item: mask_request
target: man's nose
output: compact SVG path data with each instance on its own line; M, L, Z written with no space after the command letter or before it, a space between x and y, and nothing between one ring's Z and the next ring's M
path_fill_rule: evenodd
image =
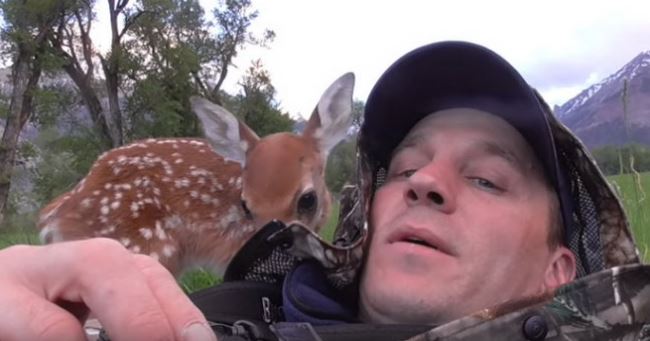
M445 171L433 164L430 164L425 167L419 169L409 177L408 186L406 190L405 197L407 204L411 206L420 205L427 205L446 213L451 213L455 208L455 197L452 187L451 180Z

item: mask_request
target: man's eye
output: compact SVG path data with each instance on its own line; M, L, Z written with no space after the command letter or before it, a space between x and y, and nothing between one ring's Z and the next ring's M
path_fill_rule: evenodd
M500 188L490 181L483 178L474 177L469 179L479 187L492 191L501 191L501 188Z
M407 177L407 178L413 175L416 171L415 169L408 169L399 173L398 175L403 177Z

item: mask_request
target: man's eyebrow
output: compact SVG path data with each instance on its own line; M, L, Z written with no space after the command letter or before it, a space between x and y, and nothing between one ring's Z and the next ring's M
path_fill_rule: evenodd
M421 134L417 134L415 135L411 135L406 137L392 152L390 156L389 161L390 161L400 152L405 149L407 149L417 145L424 140L424 138Z
M490 141L481 141L476 143L478 149L490 155L498 157L503 159L523 174L528 174L529 164L524 162L519 156L510 150L494 142Z

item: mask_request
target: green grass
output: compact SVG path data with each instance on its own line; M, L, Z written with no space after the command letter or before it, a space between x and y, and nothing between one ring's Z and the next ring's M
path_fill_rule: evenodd
M645 262L650 262L650 172L642 173L637 181L631 173L619 176L612 176L608 178L622 199L627 212L631 227L635 236L638 247ZM9 217L4 225L0 227L0 249L17 244L40 244L34 225L34 215L22 215ZM187 273L180 279L179 283L186 292L193 292L220 283L221 279L203 270L199 269ZM330 218L321 231L321 235L328 241L332 240L339 213L339 205L335 204Z
M213 275L212 274L201 269L198 269L190 271L181 277L180 282L181 287L188 293L212 286L221 282L221 278ZM327 241L331 241L337 224L339 211L339 206L337 202L332 208L333 210L328 221L320 232L321 236Z
M643 260L650 263L650 172L640 173L638 177L631 174L627 174L612 176L608 178L618 193L624 204L633 233Z
M22 215L11 215L7 217L5 222L0 227L0 249L13 245L20 244L38 245L40 243L35 226L35 214L24 214Z

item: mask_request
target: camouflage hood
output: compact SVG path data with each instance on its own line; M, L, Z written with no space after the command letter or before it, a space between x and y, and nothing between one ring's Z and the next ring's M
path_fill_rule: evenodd
M557 119L538 93L527 84L515 69L497 54L481 46L462 42L443 42L428 45L412 51L397 61L382 75L369 95L358 142L358 166L356 184L345 189L342 193L340 219L332 246L319 242L323 249L318 253L335 255L337 250L341 257L319 257L326 268L331 269L334 282L340 284L349 282L353 276L352 270L360 266L364 241L368 234L367 218L374 191L383 182L391 152L411 128L424 116L443 109L458 106L472 107L497 114L519 130L536 152L558 194L565 228L564 242L576 256L578 277L621 265L639 262L638 252L621 203L583 144ZM485 100L496 97L496 101ZM330 252L323 251L332 248Z
M342 212L343 219L336 235L339 243L355 244L350 238L364 235L365 219L375 189L382 183L392 151L411 128L424 116L450 107L463 106L495 113L519 130L536 152L558 194L565 228L564 243L577 255L578 277L620 265L639 262L639 256L621 203L583 144L561 123L556 119L548 105L543 100L504 59L484 47L464 42L442 42L428 45L413 51L394 63L381 77L369 95L364 120L359 139L358 195L357 199L364 212ZM357 221L347 221L352 215ZM497 98L493 102L487 98Z
M358 162L356 184L345 187L341 195L339 222L332 243L326 242L316 234L299 225L290 225L275 237L284 240L291 234L289 254L299 258L315 258L327 269L331 282L339 287L352 282L362 263L364 245L368 234L367 218L374 191L383 182L391 152L414 125L426 115L451 107L469 107L497 114L516 128L527 140L541 161L546 174L558 193L565 230L564 242L576 256L578 277L621 265L639 262L639 256L621 203L582 143L557 119L538 93L528 85L513 67L497 54L481 46L463 42L444 42L427 45L408 53L396 62L382 75L369 95L358 142Z

